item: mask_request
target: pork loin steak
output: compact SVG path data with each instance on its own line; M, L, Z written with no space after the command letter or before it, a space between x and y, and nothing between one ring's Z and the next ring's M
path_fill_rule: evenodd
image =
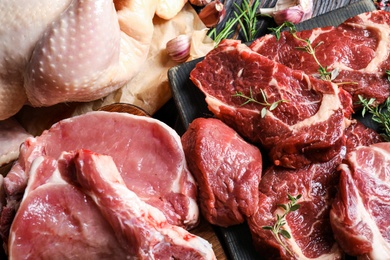
M368 146L362 146L358 147L353 151L348 153L345 162L340 167L341 172L338 192L331 209L330 214L331 225L336 239L340 245L348 254L362 257L362 259L390 259L390 170L390 143L385 143L379 143Z
M259 209L252 217L248 218L248 223L252 236L254 245L257 250L268 259L342 259L343 253L333 237L329 217L329 213L333 199L335 195L338 181L337 165L341 162L341 156L337 156L331 161L324 163L312 164L297 170L272 166L265 171L260 184ZM286 224L281 227L292 235L290 239L285 238L279 233L278 235L285 247L277 241L271 230L264 229L265 226L274 226L277 221L277 215L281 216L286 212L278 204L289 204L288 194L295 197L299 194L303 196L296 202L301 206L298 210L288 213L284 219Z
M275 62L249 49L246 45L234 40L224 40L219 46L208 53L203 61L199 62L189 75L194 84L206 95L206 101L211 112L251 142L259 143L267 149L270 157L274 164L290 168L298 168L313 162L326 161L337 155L344 144L343 132L346 126L346 117L350 116L352 105L350 95L331 82L316 79L305 74L301 71L291 69L281 64ZM281 103L274 109L270 107L274 102L286 101ZM266 109L266 114L262 116L262 109Z
M297 32L297 36L303 39L309 39L312 45L315 49L316 56L322 66L327 67L328 71L338 69L338 76L332 81L338 83L343 83L340 86L353 95L354 104L359 100L357 95L361 95L367 98L374 98L380 103L384 102L386 98L390 95L390 85L386 75L386 70L390 69L390 40L388 36L390 33L390 13L382 10L363 13L347 20L337 27L328 27L318 28ZM251 49L275 61L297 70L302 70L309 75L319 75L319 66L314 59L312 55L296 47L303 47L304 43L293 36L289 31L281 32L281 36L278 41L275 36L270 34L259 38L250 45Z
M258 186L261 178L262 170L262 156L258 148L248 143L244 140L231 128L218 119L210 118L196 118L189 126L187 130L182 137L182 142L188 165L198 184L199 188L199 201L202 214L209 222L216 225L225 227L238 224L244 222L246 217L253 215L257 211L258 203Z
M70 152L64 152L57 161L46 156L39 157L35 159L31 168L29 180L25 195L11 228L9 248L10 259L63 259L66 255L66 259L216 259L210 243L199 237L191 234L181 227L169 224L163 213L158 209L142 201L135 193L128 189L111 156L97 154L87 150L79 150Z
M91 198L86 195L79 189L67 182L60 173L58 167L58 161L50 157L40 156L34 160L30 168L28 185L22 202L11 227L7 250L9 259L115 259L119 260L128 258L128 254L118 241L112 228L100 212Z
M39 137L27 139L22 146L21 155L16 163L7 176L4 181L10 207L13 207L12 200L17 194L22 194L26 186L32 161L42 155L56 159L60 156L63 151L71 151L79 149L87 149L99 153L112 156L128 188L137 194L142 200L163 211L170 223L185 227L190 228L198 223L199 210L196 202L197 190L196 183L188 169L179 135L171 128L156 119L122 113L98 111L63 120L53 126ZM8 212L6 207L2 212Z

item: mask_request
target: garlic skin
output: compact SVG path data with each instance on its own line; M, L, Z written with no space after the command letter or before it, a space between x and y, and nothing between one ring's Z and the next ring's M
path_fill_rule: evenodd
M198 15L200 19L204 24L206 27L210 28L214 27L223 20L226 15L226 10L224 4L218 0L214 0L208 4L200 11Z
M190 54L191 38L190 36L182 34L170 40L166 43L166 50L171 59L176 62L181 63L187 60Z
M296 24L312 17L313 11L313 0L279 0L276 4L274 8L260 8L260 13L272 16L277 24L280 25L287 21Z
M199 6L204 6L211 2L213 0L189 0L189 1L192 5Z

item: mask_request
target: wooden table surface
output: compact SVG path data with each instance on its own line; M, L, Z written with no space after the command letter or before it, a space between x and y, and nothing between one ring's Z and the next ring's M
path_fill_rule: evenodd
M195 229L192 232L204 238L209 241L212 245L218 260L224 260L228 258L220 241L221 238L218 238L215 227L214 227L202 219L199 226ZM328 0L314 0L313 18L314 17L325 13L360 1L361 0L342 0L338 1ZM228 9L228 16L232 15L231 10L234 2L240 5L242 1L222 1ZM272 7L276 4L277 0L266 0L261 2L261 7ZM218 26L223 26L222 24Z

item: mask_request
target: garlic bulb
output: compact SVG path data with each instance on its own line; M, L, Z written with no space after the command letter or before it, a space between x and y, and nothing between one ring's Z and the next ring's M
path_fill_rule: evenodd
M290 22L295 24L308 19L312 17L313 9L313 0L279 0L273 8L260 8L260 14L266 14L272 16L277 24L280 25L286 21Z
M214 27L220 22L223 20L226 14L226 10L224 4L218 0L215 0L206 5L199 13L199 17L204 24L205 26L209 28Z
M190 52L191 41L191 37L187 35L182 34L170 40L166 43L166 50L169 55L171 59L177 62L183 62L187 60L189 56Z

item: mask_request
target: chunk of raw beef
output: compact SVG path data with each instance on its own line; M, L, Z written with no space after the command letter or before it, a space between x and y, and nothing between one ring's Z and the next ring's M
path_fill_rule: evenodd
M132 259L205 259L209 260L216 259L210 243L203 239L190 233L182 228L168 223L166 218L162 212L139 199L137 195L127 188L126 184L118 171L114 162L110 156L106 156L93 153L89 151L81 150L74 157L77 178L77 182L81 185L81 189L92 198L103 215L111 225L120 243L132 257Z
M188 169L179 135L171 128L159 121L154 119L122 113L98 111L63 120L54 125L40 136L27 139L22 146L20 157L7 176L4 181L8 204L2 211L7 214L4 218L8 220L2 223L3 239L7 239L6 229L9 223L9 211L15 209L15 202L23 193L27 183L32 161L42 155L58 159L63 151L71 151L79 149L88 149L103 154L110 155L114 160L128 188L135 192L142 200L163 211L170 223L189 228L194 227L198 222L199 211L196 200L197 192L196 183Z
M254 245L256 249L269 259L342 259L343 253L334 239L330 224L329 216L332 200L336 192L336 188L338 181L337 165L341 162L341 156L337 156L328 162L313 164L304 167L298 170L288 169L272 166L266 170L262 178L259 189L260 193L259 198L259 209L252 217L248 218L248 222L252 235ZM291 239L286 239L279 234L280 239L285 244L286 248L282 247L277 241L270 230L263 229L264 226L273 226L277 220L276 214L283 215L284 211L278 204L285 204L289 203L288 194L295 197L299 195L303 196L296 202L301 206L298 210L288 213L285 218L286 224L281 227L291 234Z
M386 72L390 67L390 40L388 36L390 33L390 13L382 10L363 13L347 20L337 27L328 27L318 28L297 32L297 36L303 39L309 39L312 45L315 49L316 56L322 66L327 67L328 71L338 70L338 76L332 81L338 83L343 83L340 86L353 95L354 105L359 100L357 95L361 95L367 98L375 98L377 102L382 103L390 94L390 84L387 78ZM285 65L293 69L304 71L307 75L319 75L319 66L310 53L296 47L303 47L304 43L296 39L289 31L281 32L281 36L278 41L275 36L270 34L259 38L250 45L251 49L277 62Z
M258 203L258 186L261 178L262 170L262 156L259 149L253 145L248 143L244 140L231 128L218 119L210 118L196 118L189 126L189 127L182 137L182 142L188 165L198 184L199 188L199 202L202 214L210 223L221 226L229 226L245 222L246 217L253 215L257 211Z
M251 142L259 143L268 151L271 161L276 165L292 168L299 168L314 162L324 162L329 160L339 153L344 144L344 130L348 124L352 107L350 95L331 82L317 79L273 61L249 49L246 45L234 40L224 40L219 46L208 53L203 61L199 62L190 74L190 78L199 89L205 94L208 107L217 117L230 126ZM280 102L277 107L271 110L270 104ZM262 113L263 109L267 110L263 117ZM258 104L258 102L266 103L270 105ZM251 97L256 101L249 101Z
M375 144L368 146L361 146L348 153L345 161L339 168L341 172L337 195L332 205L330 216L331 223L336 239L343 250L351 255L358 256L364 259L390 259L390 253L390 157L390 143L384 142Z

